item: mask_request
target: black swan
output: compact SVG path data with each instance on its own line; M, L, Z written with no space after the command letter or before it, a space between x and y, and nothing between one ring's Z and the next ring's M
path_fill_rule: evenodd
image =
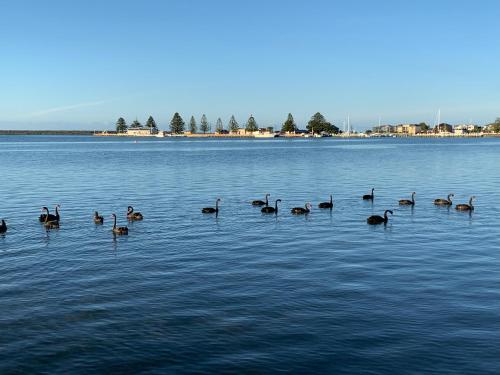
M143 215L139 212L134 212L134 210L132 206L128 206L127 217L128 220L134 221L138 221L143 220Z
M362 199L365 200L373 200L374 198L374 188L371 189L371 194L369 194L363 195Z
M208 207L202 208L202 213L214 213L218 214L219 210L219 209L218 205L221 200L220 198L217 198L216 203L215 209L214 207Z
M415 204L415 197L416 193L414 191L411 196L411 200L404 199L400 200L399 201L399 205L410 205L414 206Z
M454 195L453 193L450 193L447 198L448 199L435 199L434 201L434 205L449 206L453 205L452 204L452 202L451 198L455 196Z
M371 216L367 219L367 223L371 225L384 224L385 224L388 222L388 218L387 214L390 213L392 216L393 212L393 211L390 210L386 210L383 217L377 215Z
M39 216L39 220L41 223L45 223L48 216L48 221L55 221L60 219L58 208L61 206L57 205L56 205L55 209L56 213L55 215L49 213L49 209L46 207L42 207L42 214Z
M275 202L275 207L267 206L262 208L261 211L263 213L273 213L277 214L278 212L278 202L281 202L281 199L277 199Z
M265 197L265 201L260 200L256 200L252 201L252 205L255 206L264 206L262 205L268 206L268 198L270 195L271 194L266 194Z
M100 216L97 211L95 211L94 216L94 223L97 224L102 224L104 223L104 219L103 216Z
M469 204L460 204L456 205L456 210L463 211L473 211L474 209L474 207L472 203L475 198L475 196L471 196L469 200Z
M117 217L116 219L116 214L112 214L113 220L114 218L112 231L114 234L121 235L128 235L128 227L117 227L116 225Z
M312 207L310 203L306 203L305 206L305 208L301 207L296 207L291 209L291 213L295 215L307 214L311 212L310 211Z
M325 202L319 203L318 207L320 208L327 209L332 209L333 207L333 197L334 196L330 195L330 200L329 202Z
M59 216L50 215L48 209L46 209L47 215L46 213L44 225L46 229L57 229L60 227L59 222ZM53 220L50 220L50 216L52 216L57 217ZM57 210L57 205L56 207L56 212Z

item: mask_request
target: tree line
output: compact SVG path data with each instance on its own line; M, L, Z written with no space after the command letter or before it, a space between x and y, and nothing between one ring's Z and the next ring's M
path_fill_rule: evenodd
M176 112L170 122L170 131L174 134L183 134L186 130L192 133L197 133L199 132L206 133L211 131L211 124L209 123L205 114L203 114L200 120L199 125L192 115L186 129L186 125L180 114ZM336 134L340 133L339 128L333 124L327 121L321 113L318 112L313 115L308 123L306 128L309 132L316 133L323 133ZM119 118L116 123L116 131L119 133L124 133L130 128L141 128L158 129L157 124L151 115L144 126L136 118L129 126L123 117ZM239 131L240 127L233 114L229 119L226 129L221 118L216 119L215 132L220 134L226 132L230 132L234 133ZM293 133L299 130L291 113L289 113L284 123L282 124L281 131ZM259 130L258 125L253 115L249 116L244 128L248 132L254 132ZM273 131L273 127L268 127L267 131Z

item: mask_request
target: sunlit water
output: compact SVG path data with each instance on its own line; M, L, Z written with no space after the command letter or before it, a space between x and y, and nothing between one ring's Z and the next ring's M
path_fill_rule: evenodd
M208 140L162 139L140 140L82 137L0 137L0 217L8 221L8 233L0 238L0 373L46 372L51 374L102 373L235 373L292 371L296 373L500 373L500 139L256 140ZM61 229L47 233L37 221L41 206L61 205ZM466 203L470 195L478 196L473 215L434 206L431 201L455 192L455 203ZM266 194L283 199L278 216L265 216L249 202ZM372 214L382 214L385 208L395 210L387 226L368 227L365 219ZM110 214L118 213L118 225L129 225L129 236L113 238ZM144 222L126 223L125 210L130 204L145 215ZM315 208L309 216L290 216L290 208L311 202ZM200 208L214 205L216 197L222 198L220 216L201 215ZM415 208L397 206L398 199L408 198L413 190L417 192ZM316 209L319 202L326 201L332 192L336 203L332 212ZM94 226L92 217L94 209L105 215L105 226ZM373 186L375 190L374 204L360 200Z

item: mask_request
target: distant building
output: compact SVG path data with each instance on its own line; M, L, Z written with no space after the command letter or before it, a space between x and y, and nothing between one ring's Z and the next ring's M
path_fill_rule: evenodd
M236 131L231 131L230 134L242 136L249 136L253 134L255 132L248 131L244 128L240 128Z
M453 133L453 129L452 125L444 123L437 125L434 129L434 133Z
M454 128L454 133L458 135L462 135L470 133L469 132L467 128L467 125L456 125Z
M142 127L130 127L132 128L128 128L126 134L129 136L149 136L158 134L158 129L156 128Z
M377 126L372 128L373 133L394 133L395 131L395 127L391 125L380 125L382 126Z
M497 132L496 129L498 128L498 124L496 123L491 123L493 124L486 125L484 128L485 131L490 132Z
M422 126L418 124L412 124L410 125L409 125L407 129L408 129L408 134L413 135L417 134L422 133L424 132Z
M402 134L415 135L423 132L422 127L421 125L415 124L400 124L402 125L397 125L396 130L397 133Z

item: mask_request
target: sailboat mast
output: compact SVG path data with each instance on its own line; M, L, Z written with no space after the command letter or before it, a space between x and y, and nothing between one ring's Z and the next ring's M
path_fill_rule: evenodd
M440 131L441 115L441 111L442 110L438 109L438 118L437 120L438 132Z

